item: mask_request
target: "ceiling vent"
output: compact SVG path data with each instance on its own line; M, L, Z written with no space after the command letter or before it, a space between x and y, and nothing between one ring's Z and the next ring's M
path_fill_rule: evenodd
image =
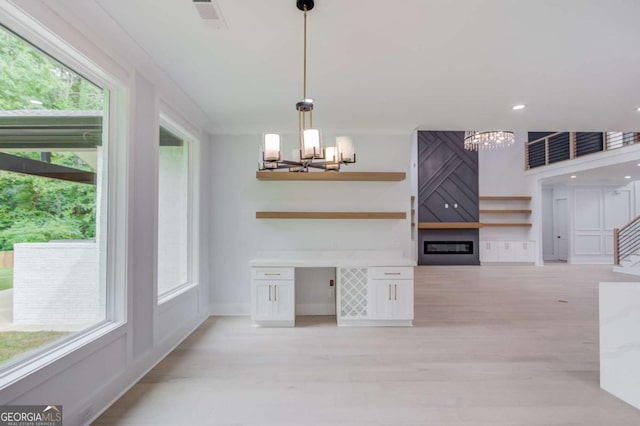
M226 28L226 24L223 17L221 12L219 6L215 0L192 0L192 2L200 16L203 21L209 26L217 28Z

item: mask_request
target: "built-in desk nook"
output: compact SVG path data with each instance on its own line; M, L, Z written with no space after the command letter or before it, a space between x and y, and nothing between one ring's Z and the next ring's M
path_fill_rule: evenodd
M297 251L293 252L273 251L260 253L257 258L250 261L251 273L251 314L254 326L289 327L295 326L296 307L296 286L305 268L332 268L335 279L335 313L338 326L411 326L414 315L414 282L413 268L416 262L403 256L401 251L362 251Z

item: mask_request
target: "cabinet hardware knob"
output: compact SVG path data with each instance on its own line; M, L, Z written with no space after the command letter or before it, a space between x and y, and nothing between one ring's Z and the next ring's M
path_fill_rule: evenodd
M271 300L271 285L269 285L269 303Z
M391 284L388 285L389 291L388 299L389 301L392 300L391 297Z
M274 302L277 302L277 285L274 285Z
M266 276L279 276L282 274L278 273L265 273Z
M398 272L385 272L385 275L399 275L402 273Z

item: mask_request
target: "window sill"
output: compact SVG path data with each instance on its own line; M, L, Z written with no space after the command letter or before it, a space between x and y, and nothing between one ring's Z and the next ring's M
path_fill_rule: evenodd
M163 307L169 305L171 301L175 300L180 296L198 287L198 283L185 283L171 290L165 292L158 296L158 307Z

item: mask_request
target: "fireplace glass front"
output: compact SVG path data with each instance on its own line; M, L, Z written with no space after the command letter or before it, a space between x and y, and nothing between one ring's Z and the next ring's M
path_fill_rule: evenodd
M473 254L473 241L424 241L424 254Z

